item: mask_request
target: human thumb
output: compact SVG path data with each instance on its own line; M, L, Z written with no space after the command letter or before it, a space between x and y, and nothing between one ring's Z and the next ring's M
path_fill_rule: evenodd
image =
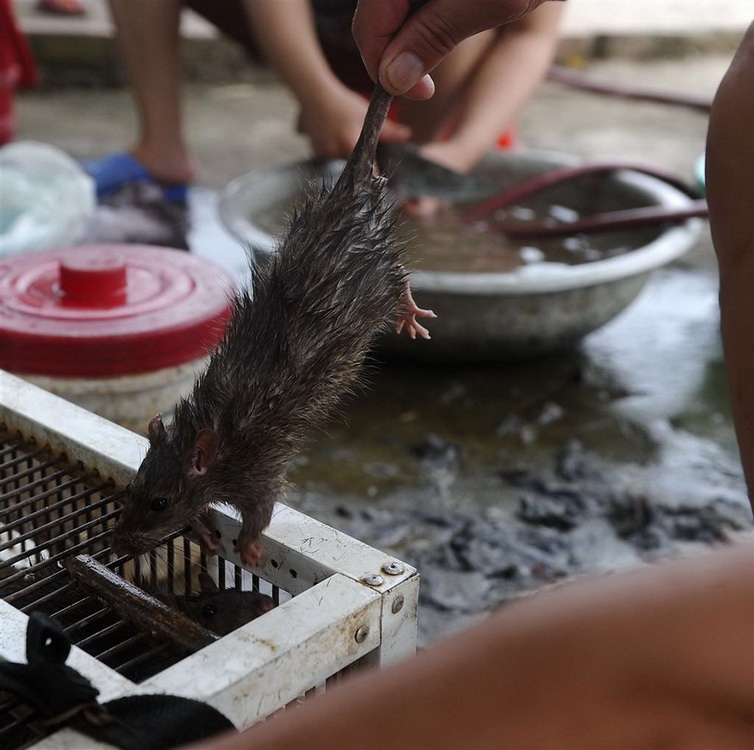
M483 30L495 27L519 18L538 5L540 0L430 0L409 17L385 49L379 67L379 79L386 90L393 95L406 95L412 98L423 99L429 98L435 91L429 72L464 39Z

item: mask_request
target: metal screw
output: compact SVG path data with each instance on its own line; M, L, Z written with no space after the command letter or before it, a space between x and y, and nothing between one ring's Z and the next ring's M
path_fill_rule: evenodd
M399 575L403 573L405 569L402 565L396 562L390 562L382 565L382 571L388 575L395 576Z
M393 602L391 610L393 614L397 614L402 610L404 603L404 597L400 595L395 598Z
M383 577L377 574L369 574L360 579L367 585L376 587L382 585L384 581Z
M369 633L369 628L366 624L358 628L355 634L355 639L357 643L361 643L365 641Z

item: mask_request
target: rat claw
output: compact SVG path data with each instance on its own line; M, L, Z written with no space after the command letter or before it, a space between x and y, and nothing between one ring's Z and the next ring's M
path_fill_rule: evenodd
M200 543L201 551L206 555L210 557L214 556L220 551L221 545L217 544L210 540L206 540L203 538Z
M415 340L418 335L427 340L431 339L430 333L425 327L418 323L413 315L401 320L405 325L407 331L412 340Z
M238 551L243 564L252 567L257 567L262 555L262 549L258 541L247 545Z
M417 334L426 340L429 340L431 337L428 329L423 326L415 320L413 322L412 338L415 339Z

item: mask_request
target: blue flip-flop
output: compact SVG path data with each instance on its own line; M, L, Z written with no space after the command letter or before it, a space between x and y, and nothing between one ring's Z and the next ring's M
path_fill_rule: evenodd
M161 190L163 200L176 203L185 203L188 195L188 188L186 184L167 184L156 180L142 164L131 155L125 152L117 152L95 160L82 161L81 166L95 181L97 199L102 198L112 194L131 184L138 183L148 183L157 187Z

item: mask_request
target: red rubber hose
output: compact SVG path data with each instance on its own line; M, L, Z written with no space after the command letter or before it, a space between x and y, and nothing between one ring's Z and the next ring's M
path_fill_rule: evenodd
M547 75L550 80L582 90L604 95L688 107L705 113L710 111L712 102L711 98L702 96L655 91L628 85L600 83L581 73L562 66L553 66Z
M495 212L551 187L587 175L606 173L622 170L627 170L649 175L675 187L696 200L685 208L670 208L654 206L605 213L583 218L573 222L555 224L538 222L530 224L510 226L500 223L496 228L510 236L554 236L622 229L628 227L648 226L669 222L681 222L691 217L707 217L707 204L685 183L677 177L655 167L628 161L612 160L608 162L560 168L543 173L521 183L465 211L463 217L465 221L472 222L485 219Z

